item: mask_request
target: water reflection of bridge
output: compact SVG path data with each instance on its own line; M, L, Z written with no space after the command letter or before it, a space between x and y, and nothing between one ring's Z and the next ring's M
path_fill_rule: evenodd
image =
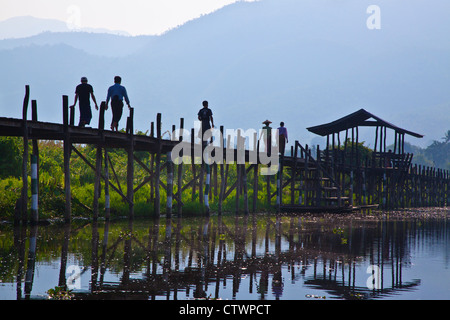
M97 224L92 224L92 257L90 291L77 293L77 299L154 299L159 296L178 300L180 292L191 298L221 298L221 288L231 281L233 298L241 290L246 290L251 294L257 293L260 299L282 297L284 285L289 276L291 282L302 282L305 287L326 292L333 298L354 299L369 299L389 296L405 290L412 290L420 286L420 280L404 281L402 271L410 262L408 258L409 233L411 232L404 222L374 222L352 221L340 230L345 230L340 233L333 222L305 222L299 217L279 217L275 218L250 216L235 219L234 226L220 218L205 218L188 232L183 227L183 220L158 220L150 227L147 242L134 236L132 223L113 244L108 243L108 222L105 226L103 242L100 246ZM117 253L120 243L123 243L123 269L119 282L104 281L109 262ZM380 286L370 290L366 285L367 274L357 279L357 270L365 263L378 266ZM145 252L138 262L133 255L133 247ZM136 278L135 265L146 266L139 269L141 274ZM249 288L242 288L244 278L248 278L245 283ZM60 285L65 285L65 279L60 278ZM297 298L305 299L304 293ZM165 229L165 234L161 234L160 229ZM61 270L61 276L66 272Z

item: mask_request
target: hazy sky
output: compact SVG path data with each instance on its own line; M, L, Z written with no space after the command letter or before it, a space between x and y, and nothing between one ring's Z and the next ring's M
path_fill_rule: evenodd
M32 16L40 18L49 18L64 21L74 28L103 28L126 31L132 35L149 34L158 34L203 14L207 14L224 6L241 0L119 0L0 0L0 21L19 16ZM252 0L242 0L243 1L254 1Z

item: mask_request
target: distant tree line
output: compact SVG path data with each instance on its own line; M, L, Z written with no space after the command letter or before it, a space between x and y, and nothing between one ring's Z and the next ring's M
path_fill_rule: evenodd
M440 141L434 140L431 145L425 148L418 147L406 142L405 143L405 152L413 153L414 155L412 162L416 164L426 166L438 168L448 170L450 170L450 130L448 130Z

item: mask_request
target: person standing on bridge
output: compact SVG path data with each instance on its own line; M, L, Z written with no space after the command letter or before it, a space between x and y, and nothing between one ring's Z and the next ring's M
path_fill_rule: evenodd
M213 116L211 109L208 108L208 101L204 101L202 102L203 108L199 110L198 115L198 120L201 121L201 136L202 144L206 144L206 141L203 141L204 135L206 131L212 128L214 128Z
M286 143L288 143L288 134L287 129L284 125L284 122L280 122L280 126L277 130L278 139L277 140L279 144L279 151L282 157L283 155L284 157Z
M118 124L122 116L123 110L123 101L124 97L129 109L131 108L129 99L127 93L126 88L121 85L121 76L114 76L114 84L108 90L105 110L109 109L108 108L109 101L111 98L111 106L113 117L111 125L111 131L118 131Z
M81 78L81 83L77 87L76 86L74 104L70 107L73 108L79 99L79 107L80 113L79 126L82 127L89 125L92 117L92 113L90 103L90 97L94 101L96 110L98 110L98 106L95 97L93 93L93 88L88 82L87 84L88 80L85 76Z

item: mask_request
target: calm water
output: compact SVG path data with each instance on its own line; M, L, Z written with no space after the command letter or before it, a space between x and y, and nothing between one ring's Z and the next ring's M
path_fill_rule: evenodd
M450 299L450 224L446 218L432 219L367 219L355 217L339 218L335 216L283 216L251 215L246 217L231 216L204 218L192 218L124 221L107 223L101 221L95 224L82 220L74 221L70 226L54 225L13 229L12 225L0 225L0 299L47 299L47 290L58 286L69 286L76 299L177 299L212 298L246 300L391 299Z

